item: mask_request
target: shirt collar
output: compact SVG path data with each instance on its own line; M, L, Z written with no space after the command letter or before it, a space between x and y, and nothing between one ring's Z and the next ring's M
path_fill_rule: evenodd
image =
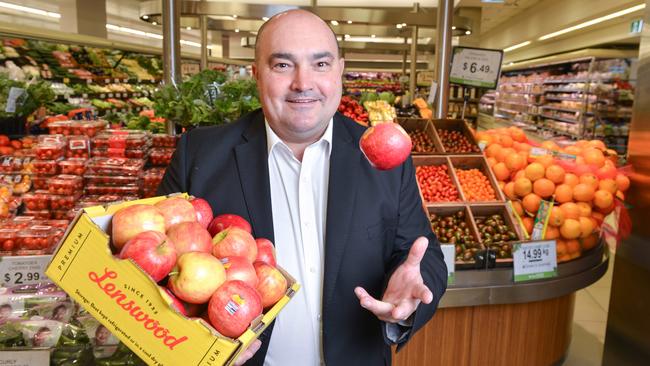
M290 151L291 151L287 145L281 139L271 128L269 124L265 118L265 125L267 141L267 151L270 156L272 149L278 144L284 146ZM313 145L320 143L323 141L327 142L327 150L328 156L330 156L332 147L333 125L333 118L331 118L325 131L322 137L317 141L312 144Z

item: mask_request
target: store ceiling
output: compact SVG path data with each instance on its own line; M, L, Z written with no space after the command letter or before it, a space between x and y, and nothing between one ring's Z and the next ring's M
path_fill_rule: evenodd
M516 16L526 9L542 1L540 0L506 0L502 3L485 3L480 0L461 0L458 5L458 7L481 7L481 33L488 32L509 19Z

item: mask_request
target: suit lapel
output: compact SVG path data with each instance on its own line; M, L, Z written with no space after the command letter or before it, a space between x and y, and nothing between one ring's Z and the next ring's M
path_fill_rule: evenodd
M243 134L244 143L235 146L235 154L239 177L247 209L251 222L253 233L256 238L264 237L274 242L274 238L268 165L268 158L266 136L263 114L260 112L252 118L251 123Z
M346 126L344 120L336 113L333 123L333 142L330 160L330 167L327 210L324 273L323 304L323 313L326 313L326 309L332 298L347 240L353 213L355 200L357 192L357 184L358 180L354 173L359 169L362 155L355 140Z

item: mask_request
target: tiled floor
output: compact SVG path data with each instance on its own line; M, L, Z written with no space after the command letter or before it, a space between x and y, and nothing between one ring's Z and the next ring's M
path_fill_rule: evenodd
M603 347L605 335L607 319L607 314L612 278L612 267L614 263L614 257L613 253L610 257L609 269L601 279L589 287L577 292L574 313L574 319L572 339L567 357L563 365L566 366L599 366L602 362Z

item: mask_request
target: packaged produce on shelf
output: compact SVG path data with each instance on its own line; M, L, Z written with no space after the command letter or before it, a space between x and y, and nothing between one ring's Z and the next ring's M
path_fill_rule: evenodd
M95 206L80 214L74 226L68 232L68 237L87 237L80 241L63 240L45 273L75 299L80 299L80 305L140 357L150 361L154 354L157 361L171 364L186 363L199 363L205 353L214 355L214 365L224 365L250 344L278 314L299 287L291 277L280 268L261 262L253 266L252 262L257 257L258 245L249 232L241 228L227 228L213 239L207 228L209 221L197 221L204 215L212 216L198 202L204 200L176 196L158 197L103 207ZM115 307L114 296L105 292L107 283L114 284L116 289L137 288L140 296L130 296L130 290L122 293L150 317L155 317L157 329L165 329L165 338L155 337L155 329L142 328L142 323ZM224 266L235 254L243 256L249 276L255 276L255 286L234 278ZM186 317L197 316L185 303L208 304L207 318L192 321ZM235 311L227 311L226 303L235 296L243 300ZM242 240L241 251L233 251L227 243L233 240ZM158 286L155 281L166 281L168 290ZM192 235L183 235L179 230L190 230ZM71 249L74 260L64 260L70 256ZM61 271L66 271L67 277L60 276ZM202 207L200 217L197 212L198 207ZM173 244L166 236L175 238ZM194 238L202 238L196 243ZM96 291L97 286L104 290Z
M165 134L163 133L152 134L152 147L160 147L175 148L178 140L178 136Z
M151 148L149 158L150 163L154 166L168 166L171 161L175 148Z
M390 105L384 100L379 100L375 101L368 101L364 102L363 106L368 112L368 118L371 124L376 123L386 122L390 122L394 121L397 117L396 113L395 108Z
M89 160L86 167L87 169L87 173L102 175L139 175L144 166L144 161L141 159L113 158L96 157Z
M418 112L421 118L427 119L431 119L433 117L433 113L427 102L423 99L421 98L417 98L413 101L413 105L414 105L418 108Z
M341 99L338 109L338 111L347 117L352 119L356 122L362 125L367 126L368 120L368 114L360 104L356 100L352 98L344 95Z
M523 225L530 235L533 230L533 224L542 200L554 200L554 206L550 211L547 227L542 234L545 239L557 239L558 261L564 261L578 257L581 253L594 247L598 241L598 232L605 217L620 206L630 182L629 178L616 167L617 156L616 152L607 148L602 141L596 140L589 141L583 140L561 147L552 141L545 141L539 146L531 146L522 131L516 128L509 128L478 132L475 138L486 146L485 152L488 161L504 193L512 202L513 209L520 217Z
M88 159L80 158L68 158L66 159L60 160L57 162L61 174L65 174L82 176L85 172Z

